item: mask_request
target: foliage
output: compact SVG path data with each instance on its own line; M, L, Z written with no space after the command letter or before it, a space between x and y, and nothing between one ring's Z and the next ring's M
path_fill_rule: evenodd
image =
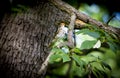
M20 13L24 11L28 10L28 6L18 4L18 5L11 8L11 11L14 13Z
M59 39L59 40L54 43L53 47L51 52L55 52L54 53L50 58L49 63L50 64L46 75L46 78L57 78L61 77L74 78L74 77L81 78L87 78L85 77L93 78L91 77L100 78L108 78L112 77L116 78L120 77L119 73L115 75L114 73L118 71L115 69L119 69L120 72L120 70L117 64L120 64L116 59L119 59L116 54L120 54L120 44L118 40L116 38L114 34L110 34L101 29L100 29L95 26L89 25L88 28L78 30L75 30L76 44L77 45L73 48L69 48L68 46L58 47L57 46L62 43L60 42L65 42L67 37ZM99 8L98 12L97 12L93 10L87 5L86 4L80 8L89 15L93 17L98 20L104 21L103 18L104 15L108 13L103 9L99 7L96 5L92 6L93 9L97 8L98 10ZM102 14L101 12L102 9Z

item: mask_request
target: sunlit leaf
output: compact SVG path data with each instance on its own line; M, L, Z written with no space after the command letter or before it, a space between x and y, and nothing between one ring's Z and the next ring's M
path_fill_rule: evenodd
M70 51L81 54L84 52L81 52L79 48L76 47L74 48Z
M96 40L92 41L89 41L87 40L83 42L80 48L81 49L88 49L93 48L97 41Z
M85 34L80 34L76 36L76 47L79 48L84 44L82 43L86 41L92 42L90 41L95 42L94 44L94 46L97 41L97 39L89 35ZM88 42L86 43L90 44ZM93 45L92 46L93 48Z
M116 28L120 28L120 20L113 18L115 19L112 19L109 23L110 25L116 27Z
M99 39L93 47L94 48L100 48L101 46L101 41Z
M66 45L65 47L62 47L62 49L64 52L65 53L69 53L69 49Z

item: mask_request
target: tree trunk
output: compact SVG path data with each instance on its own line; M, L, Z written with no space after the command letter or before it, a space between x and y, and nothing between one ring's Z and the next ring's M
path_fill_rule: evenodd
M40 1L39 5L35 6L32 8L30 8L25 12L14 14L6 14L0 24L0 77L7 78L40 78L44 76L45 72L45 70L42 74L42 75L37 74L43 62L44 62L50 51L49 45L54 37L60 22L65 21L68 19L69 19L69 15L65 12L63 12L59 9L57 8L49 2L43 2L45 1L41 2Z

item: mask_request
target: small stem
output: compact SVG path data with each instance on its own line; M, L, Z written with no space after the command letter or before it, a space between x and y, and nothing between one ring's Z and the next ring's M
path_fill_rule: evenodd
M88 69L89 71L88 78L91 78L92 69L91 68L91 64L88 64Z
M114 15L112 15L109 19L106 24L108 25L111 20L116 16Z
M74 36L73 39L74 37L74 46L76 46L76 39L75 28L73 32Z
M69 77L70 76L70 72L72 67L72 63L73 61L72 59L69 63L69 65L68 69L66 73L66 77Z

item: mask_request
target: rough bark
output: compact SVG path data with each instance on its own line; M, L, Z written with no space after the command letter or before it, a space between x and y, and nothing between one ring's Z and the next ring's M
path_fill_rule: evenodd
M1 77L6 78L40 78L44 76L44 71L41 75L37 74L43 62L44 62L50 51L49 45L54 37L60 22L65 21L68 19L69 19L69 15L65 12L63 12L59 9L49 2L40 2L39 5L35 6L34 7L29 9L25 12L14 14L6 14L3 20L1 21L0 26L0 71Z

